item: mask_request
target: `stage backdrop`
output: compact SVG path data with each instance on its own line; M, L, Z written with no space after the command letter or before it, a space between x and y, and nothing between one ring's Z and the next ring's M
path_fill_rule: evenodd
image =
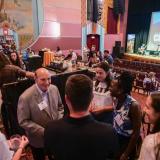
M147 46L147 50L154 51L160 51L160 12L154 12L153 11L152 16L150 27L148 42Z
M129 2L128 17L127 32L126 36L129 34L135 34L135 44L134 53L137 53L139 48L144 44L146 45L147 44L149 32L151 19L152 12L160 11L160 7L159 3L160 1L158 0L150 1L152 0L130 0Z
M150 27L151 13L146 13L144 14L130 15L128 21L127 35L130 34L135 34L135 38L134 53L137 53L138 52L138 48L140 48L144 43L146 46L148 39L149 29Z

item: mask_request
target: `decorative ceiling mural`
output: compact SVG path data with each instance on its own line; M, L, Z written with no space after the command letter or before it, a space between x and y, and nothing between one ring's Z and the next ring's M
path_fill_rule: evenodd
M0 27L5 28L3 27L7 27L12 30L16 32L17 32L18 35L20 48L24 48L27 45L32 42L33 36L34 35L33 31L32 6L32 0L0 0Z
M0 11L1 15L1 19L0 20L2 26L3 24L8 22L10 26L10 30L11 29L15 30L21 34L25 33L29 33L29 34L33 33L32 16L32 0L13 0L1 0L1 6Z

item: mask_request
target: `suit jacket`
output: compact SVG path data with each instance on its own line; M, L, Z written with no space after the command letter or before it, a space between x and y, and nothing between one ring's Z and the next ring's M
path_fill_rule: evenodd
M44 144L43 142L44 140L44 130L48 122L50 121L59 119L63 117L64 108L62 103L60 95L57 87L51 84L48 90L48 93L49 107L46 108L42 110L41 111L38 105L39 104L43 101L42 97L35 84L29 88L20 96L18 104L18 112L17 110L18 119L20 126L25 129L25 131L29 139L30 144L35 147L38 148L43 148Z

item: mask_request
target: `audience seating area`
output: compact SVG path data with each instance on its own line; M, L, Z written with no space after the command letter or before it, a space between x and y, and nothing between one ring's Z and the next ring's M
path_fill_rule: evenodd
M141 73L142 71L142 75L144 72L154 72L156 73L156 77L159 78L160 78L160 64L150 63L143 62L137 61L132 61L124 59L116 59L114 62L114 67L127 68L128 70L132 70L136 72L140 72Z
M116 59L114 62L113 72L120 73L124 72L122 71L127 71L131 73L135 79L134 86L134 91L138 90L138 93L141 89L143 92L143 93L148 95L151 91L154 91L159 89L160 85L160 64L151 63L147 63L138 61L132 61L124 59ZM145 77L151 72L155 73L155 80L156 81L146 82L144 86L144 81Z

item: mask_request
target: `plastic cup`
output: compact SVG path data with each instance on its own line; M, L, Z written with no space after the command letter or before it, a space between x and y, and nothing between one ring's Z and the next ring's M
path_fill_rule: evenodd
M16 151L19 147L22 139L21 140L21 136L17 134L14 135L10 137L10 142L11 146L10 146L12 150Z

